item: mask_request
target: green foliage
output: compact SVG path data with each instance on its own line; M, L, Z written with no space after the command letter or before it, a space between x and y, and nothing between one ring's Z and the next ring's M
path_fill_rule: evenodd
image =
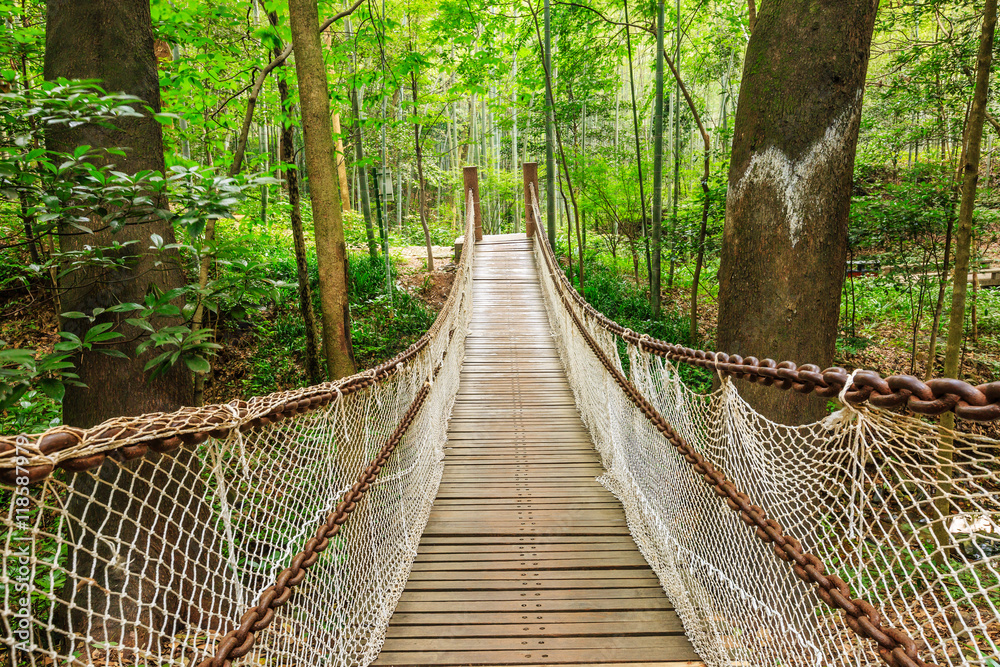
M927 166L913 171L924 172L923 176L897 184L880 180L881 173L870 169L860 169L856 181L863 194L854 198L852 202L849 229L849 242L852 248L890 251L902 259L911 253L913 244L924 240L931 234L943 234L953 211L954 195L946 176L938 169Z
M662 311L659 319L653 317L646 294L634 283L622 277L617 269L606 264L595 256L592 261L585 263L586 281L586 296L591 305L607 317L632 330L676 344L690 345L688 321L683 313ZM690 387L699 392L710 391L712 379L710 373L702 369L679 365L680 375Z
M0 411L36 411L29 399L44 395L57 402L63 398L66 385L81 385L74 371L74 356L89 351L116 357L127 357L116 345L127 336L141 339L135 353L157 352L143 367L153 378L180 361L199 374L211 369L207 359L220 347L211 340L212 330L196 328L193 317L202 308L216 313L224 302L239 303L272 294L281 284L263 276L261 266L238 258L239 247L206 240L206 224L230 216L245 190L269 184L274 180L256 177L238 179L219 177L210 168L174 166L165 175L146 170L133 175L116 171L111 161L121 150L98 151L83 145L66 154L41 148L48 128L89 124L111 127L116 119L139 116L136 98L119 94L107 95L92 81L73 82L62 80L25 91L0 95L0 117L7 139L0 142L0 193L20 203L20 218L30 233L30 242L43 257L26 272L5 270L4 282L52 279L51 290L57 294L63 281L73 274L101 275L105 271L130 269L137 252L154 255L156 265L181 263L191 276L208 259L228 268L202 286L196 283L164 292L155 289L146 294L144 303L120 303L83 312L63 312L61 317L85 323L79 334L63 330L52 352L20 349L0 350ZM49 234L109 232L113 235L128 225L139 224L154 216L170 222L183 242L170 243L153 233L144 249L139 242L111 240L110 245L85 245L79 250L44 252L38 240ZM161 325L162 318L181 318L181 324Z
M352 341L358 367L368 367L378 362L392 357L401 352L423 334L434 320L434 314L425 308L421 302L407 292L396 288L391 297L385 293L385 267L382 260L376 261L365 255L350 257L351 286L350 291L352 311Z

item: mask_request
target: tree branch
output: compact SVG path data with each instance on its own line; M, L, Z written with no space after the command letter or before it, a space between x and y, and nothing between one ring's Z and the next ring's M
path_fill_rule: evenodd
M997 119L992 116L987 110L985 113L985 117L992 127L996 130L999 135L1000 133L1000 123L998 123Z
M648 25L646 26L628 23L616 21L608 17L598 10L590 6L573 2L561 1L557 0L552 4L570 6L587 10L598 15L604 21L609 24L619 26L629 26L636 29L655 34L655 29Z
M240 172L244 157L250 128L256 103L267 77L278 67L284 64L293 51L293 47L290 43L281 52L279 56L274 59L259 72L254 82L249 98L245 115L233 161L228 173L229 176L234 176ZM337 14L320 25L319 32L325 32L333 23L351 14L366 1L364 0L357 0L349 8Z

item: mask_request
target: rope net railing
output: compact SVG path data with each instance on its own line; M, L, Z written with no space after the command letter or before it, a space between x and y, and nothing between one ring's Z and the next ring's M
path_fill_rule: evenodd
M87 430L61 428L35 436L0 439L0 494L5 506L0 534L5 560L0 576L2 638L16 665L195 665L217 667L233 663L271 665L367 665L378 655L390 617L402 592L442 474L447 421L456 394L471 310L472 264L475 252L470 204L463 251L449 298L428 333L394 360L341 381L219 405L113 420Z
M871 405L880 395L896 406L915 400L925 413L982 406L993 400L991 384L974 389L989 395L985 401L950 380L923 391L914 383L869 373L765 363L690 350L644 337L614 324L589 307L566 279L541 229L533 243L545 302L577 404L607 470L600 481L622 501L632 535L672 601L697 652L710 667L917 665L999 667L1000 655L1000 441L946 429L925 417L891 412ZM839 397L844 407L817 423L789 428L763 418L740 397L729 376L754 377L759 381ZM720 374L720 388L707 395L694 393L681 382L678 362L710 366ZM532 192L535 220L541 218Z

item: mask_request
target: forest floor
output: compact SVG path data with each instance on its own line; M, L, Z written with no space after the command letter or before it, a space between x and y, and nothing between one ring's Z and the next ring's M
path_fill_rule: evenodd
M277 391L289 390L307 385L303 354L298 350L281 349L281 345L288 338L300 339L296 331L285 331L289 319L299 318L294 303L289 303L279 312L271 311L264 314L265 321L251 327L241 322L235 327L221 327L219 334L223 347L214 363L213 378L206 388L206 401L214 403ZM397 274L397 287L401 288L427 311L431 322L446 301L454 278L455 267L452 263L452 248L432 245L436 269L432 272L426 271L426 248L422 246L400 246L390 251ZM399 332L401 342L394 347L389 340L378 341L374 346L363 347L355 334L355 353L359 371L372 366L393 356L418 336L413 332L406 338ZM382 338L396 337L397 333L392 325L381 327L379 322L362 322L381 317L377 312L367 316L352 304L352 316L356 328L360 324L368 331L380 331Z
M424 305L436 313L442 308L449 294L457 267L454 263L454 249L446 246L432 246L435 270L431 272L426 271L426 246L404 246L396 249L392 254L402 261L396 265L400 272L399 283L422 301Z
M265 303L242 321L224 319L217 323L217 341L224 347L212 360L213 369L206 383L206 403L216 403L305 386L307 382L304 367L304 331L298 311L298 299L292 293L280 302ZM397 298L397 310L388 315L383 304L352 304L353 325L362 329L363 336L355 335L359 370L389 359L422 334L446 301L455 275L452 247L434 246L435 271L426 271L426 248L422 246L402 246L391 250L397 277L397 287L405 291L404 299ZM5 349L36 349L48 354L59 340L59 325L55 307L41 285L0 291L0 339ZM33 413L14 420L13 415L0 415L0 430L38 430L60 414L58 404L37 393L25 411ZM403 326L390 321L401 314L406 320Z

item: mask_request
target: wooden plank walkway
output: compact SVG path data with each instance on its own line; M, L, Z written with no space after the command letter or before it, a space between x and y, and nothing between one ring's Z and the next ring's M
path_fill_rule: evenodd
M467 665L628 664L649 667L701 667L657 579L631 539L620 503L594 480L603 470L579 415L552 338L528 240L522 235L487 236L478 246L474 277L474 312L458 394L450 426L445 473L411 575L391 622L385 645L375 665Z

